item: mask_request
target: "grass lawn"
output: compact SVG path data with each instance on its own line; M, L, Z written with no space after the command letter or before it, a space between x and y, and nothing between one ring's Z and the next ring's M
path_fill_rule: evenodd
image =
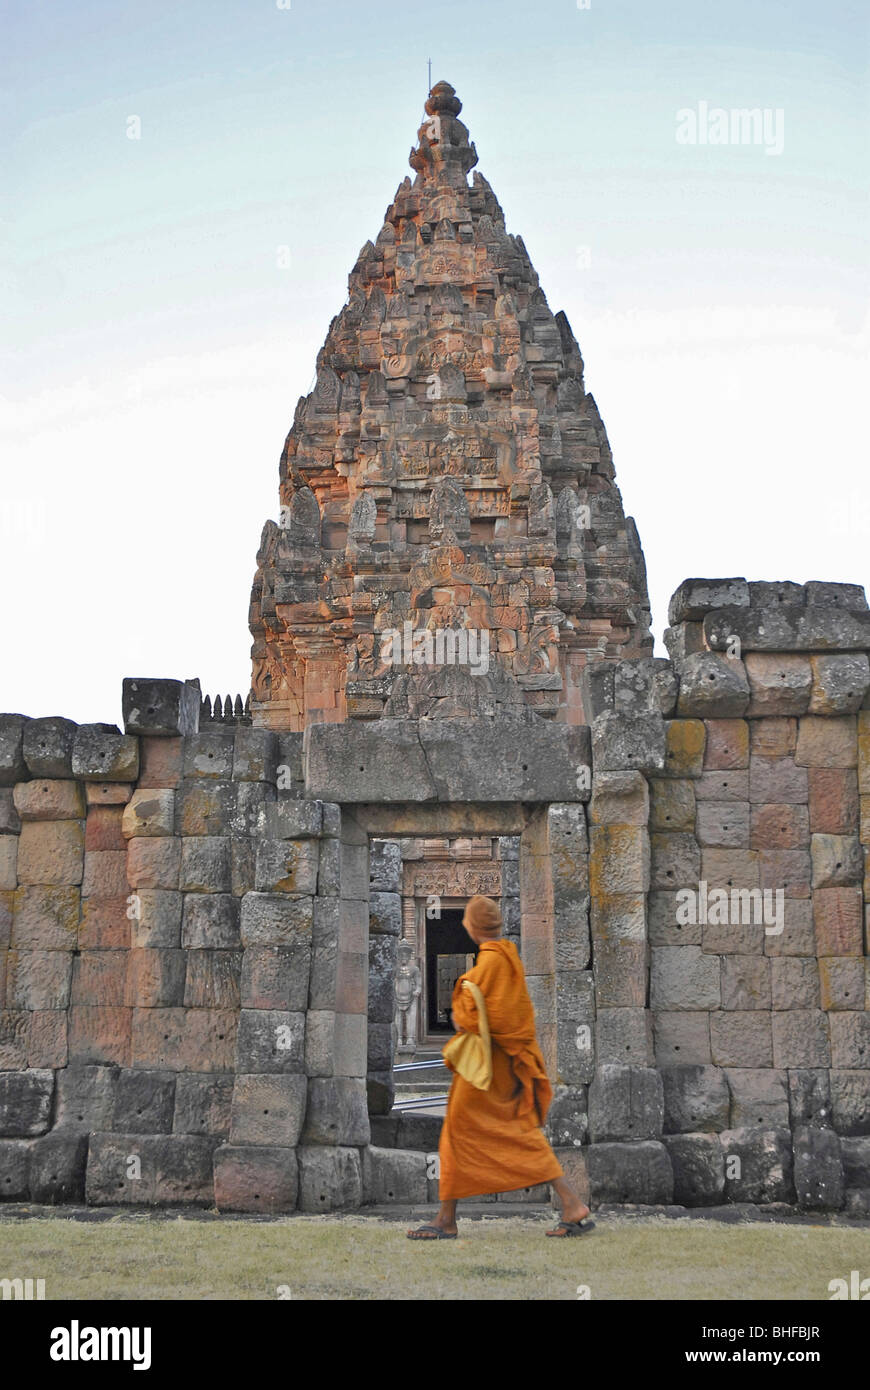
M367 1216L296 1216L272 1221L161 1219L125 1214L96 1224L58 1216L0 1220L0 1277L44 1278L47 1299L428 1299L578 1299L578 1285L587 1287L592 1300L645 1299L657 1300L830 1299L828 1283L857 1269L870 1275L870 1228L762 1223L727 1225L720 1222L601 1216L594 1231L579 1239L555 1240L544 1237L551 1215L460 1221L460 1238L450 1242L411 1242L404 1237L408 1225Z

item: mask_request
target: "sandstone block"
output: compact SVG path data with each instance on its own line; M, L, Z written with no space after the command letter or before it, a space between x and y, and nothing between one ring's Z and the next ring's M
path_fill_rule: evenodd
M649 889L650 861L649 838L647 832L639 826L611 826L591 826L590 833L590 887L593 898L608 894L643 893Z
M746 713L750 698L750 689L743 661L708 650L690 656L681 664L679 674L680 686L677 708L678 715L684 718L740 718Z
M72 752L78 725L67 719L54 716L28 720L23 728L22 750L25 763L31 776L40 779L45 778L68 779L72 777Z
M80 820L41 821L24 823L18 840L17 877L20 885L49 885L72 886L82 883L84 859L84 827Z
M261 840L257 846L255 887L259 891L314 895L317 888L318 846L316 841Z
M852 769L833 769L811 768L809 772L809 811L810 829L812 833L835 834L853 834L859 826L859 803L857 773Z
M653 1064L652 1018L647 1010L639 1008L601 1008L596 1016L596 1059L602 1065L618 1064L646 1067Z
M0 1072L0 1136L15 1138L25 1138L43 1134L49 1127L51 1119L51 1108L54 1089L54 1073L48 1070Z
M771 992L773 1009L780 1011L793 1009L802 1010L819 1010L820 1003L819 967L814 959L789 957L778 957L771 960Z
M32 1147L32 1141L19 1139L0 1139L0 1188L3 1194L3 1200L14 1201L27 1201L30 1194L30 1166Z
M123 735L111 726L93 724L79 726L74 739L72 758L72 776L78 779L96 782L120 782L133 783L137 779L139 767L139 754L138 739L129 735Z
M806 804L809 796L809 787L806 769L797 765L792 758L763 758L752 755L750 759L749 800L755 804Z
M159 1070L206 1072L233 1071L235 1048L238 1015L235 1010L169 1008L153 1007L132 1009L131 1062L132 1067Z
M696 886L700 878L701 853L694 835L683 833L667 833L655 832L650 837L651 864L650 887L661 890L668 890Z
M830 1073L831 1108L833 1125L838 1134L846 1136L870 1135L870 1071L863 1069L859 1070L845 1069Z
M144 836L173 836L174 820L175 794L172 789L138 789L134 791L130 800L124 808L122 820L122 832L125 837Z
M660 1068L670 1065L685 1064L708 1065L712 1062L710 1036L710 1012L656 1011L653 1022L656 1065Z
M182 682L177 680L145 678L124 678L122 690L122 712L126 734L167 738L178 736L194 736L199 726L201 694L198 682Z
M138 782L139 788L177 789L181 782L183 774L183 738L154 736L140 738L140 772Z
M214 1201L212 1162L216 1141L209 1136L186 1135L93 1134L90 1140L86 1176L86 1200L89 1205L158 1205L179 1203L208 1206ZM139 1159L138 1166L128 1162L133 1156Z
M23 751L23 737L26 726L30 721L20 714L0 714L0 786L13 786L27 777L28 772Z
M362 1201L362 1181L360 1155L355 1147L302 1147L298 1150L299 1172L299 1208L306 1212L323 1212L358 1209Z
M427 1164L425 1152L407 1152L397 1149L368 1146L362 1150L362 1199L364 1203L381 1205L395 1203L423 1203L427 1201Z
M723 579L688 579L682 582L670 599L668 611L668 622L672 626L689 621L700 621L709 613L724 607L748 607L750 603L750 587L743 577Z
M674 1202L689 1207L719 1205L724 1194L724 1160L719 1138L716 1134L686 1133L663 1136L663 1140L672 1164L674 1179Z
M292 1211L296 1208L299 1186L297 1157L294 1149L286 1147L238 1146L225 1144L216 1150L214 1157L214 1176L215 1204L219 1211L273 1214Z
M775 1202L792 1202L795 1198L791 1134L787 1127L763 1129L748 1125L734 1128L719 1135L725 1166L725 1201L765 1204Z
M796 750L797 736L797 718L779 717L760 720L754 720L749 722L751 756L776 758L793 757Z
M592 1144L614 1140L640 1140L660 1137L662 1132L664 1100L661 1077L653 1068L615 1065L597 1066L589 1089L588 1106L590 1140Z
M148 1134L169 1133L172 1129L176 1077L174 1073L162 1072L121 1070L116 1077L112 1129L127 1134Z
M68 1018L65 1011L57 1010L41 1010L31 1012L27 1046L27 1068L41 1069L66 1067L68 1060Z
M649 786L649 825L651 831L694 833L696 808L694 786L690 779L651 779ZM593 792L593 809L595 797Z
M664 1133L683 1133L714 1132L727 1129L729 1122L730 1094L724 1074L718 1067L683 1063L661 1067L664 1103Z
M839 1070L864 1069L870 1068L870 1011L854 1011L832 1012L827 1015L830 1029L831 1065Z
M249 947L243 952L241 960L241 1006L246 1009L285 1010L292 1012L304 1011L308 1005L311 946L310 942L300 942L291 946L275 946Z
M122 896L129 892L129 885L127 877L127 854L122 851L84 851L84 868L81 884L82 898L93 897L107 898Z
M182 840L179 886L186 892L207 893L229 893L232 886L231 840L224 836L208 836L204 837L187 837Z
M231 895L223 893L185 893L184 898L181 934L181 945L186 949L234 950L241 946L239 901Z
M870 687L870 662L866 652L811 655L813 682L809 713L816 715L829 715L854 714L860 709Z
M750 726L746 720L734 719L711 719L706 721L706 746L703 766L705 771L722 771L749 768Z
M828 887L816 889L813 893L813 914L816 944L816 953L819 957L840 956L861 956L863 952L863 904L861 888L856 887Z
M130 887L136 890L178 890L182 848L181 838L157 838L137 837L130 840L127 853L127 877Z
M725 1072L731 1095L731 1128L735 1129L743 1127L760 1126L768 1129L787 1128L789 1119L787 1080L786 1072L763 1067L729 1067Z
M256 892L246 894L241 903L241 936L244 946L291 945L310 940L313 926L313 900L312 896L292 897L283 894Z
M757 954L745 955L734 954L721 957L721 993L723 1010L740 1011L760 1009L767 1010L771 1009L771 978L770 961L765 957Z
M232 777L236 781L248 781L273 783L277 780L278 752L278 739L276 734L268 730L248 728L238 728L235 734Z
M809 658L802 655L765 652L748 652L745 657L745 667L752 697L746 712L749 718L798 716L805 713L809 705L813 677Z
M793 1069L788 1071L789 1103L791 1124L794 1130L799 1124L807 1123L822 1127L831 1126L831 1098L828 1068L816 1068L814 1069Z
M64 1010L69 1006L73 959L68 951L11 951L7 966L7 1006L14 1010Z
M750 846L754 849L806 849L809 845L809 819L807 807L802 805L779 804L751 805L750 830Z
M659 714L628 716L616 712L597 715L592 727L592 756L596 779L602 772L619 771L662 772L665 766L665 726ZM574 787L559 799L568 800L572 793L578 799L582 799L575 782Z
M175 948L181 945L182 894L176 891L164 890L137 889L128 902L125 915L129 917L130 927L130 940L133 947L139 949Z
M745 769L736 769L720 772L703 772L693 784L697 803L711 801L719 803L727 802L744 804L749 798L749 778Z
M862 1008L865 992L865 961L858 957L834 957L821 959L818 963L821 991L821 1007L826 1010L854 1010Z
M32 781L18 783L12 793L15 810L21 821L73 821L84 819L86 812L85 801L81 784L70 780L56 780L40 777Z
M244 1010L240 1011L237 1043L236 1066L240 1073L261 1075L269 1073L282 1074L304 1071L305 1013L274 1010Z
M184 778L205 778L215 780L231 780L233 773L234 745L234 735L232 731L209 730L191 736L185 740L184 751Z
M80 908L79 890L75 887L26 886L18 889L14 895L11 945L19 949L42 950L75 950Z
M795 757L796 765L804 767L839 768L855 768L857 764L857 720L855 716L845 716L830 718L808 715L799 721L798 739Z
M131 1009L123 1006L109 1006L73 1005L69 1012L69 1028L68 1043L70 1060L83 1064L98 1064L125 1067L130 1065Z
M831 1054L828 1033L827 1015L819 1010L802 1010L794 1008L787 1011L774 1012L772 1019L774 1065L778 1067L795 1067L808 1068L829 1066Z
M84 1200L85 1176L88 1142L85 1134L59 1133L55 1131L38 1138L30 1148L29 1180L31 1201L40 1204L80 1203Z
M813 889L861 884L864 874L864 856L862 846L857 836L842 836L814 834L811 841L812 873Z
M665 729L666 743L664 775L669 777L686 778L698 778L702 773L706 742L706 730L703 720L690 718L666 721Z
M638 771L596 771L592 786L592 796L589 808L590 823L599 825L624 824L646 827L649 814L649 793L646 778ZM581 808L573 807L572 811L576 814ZM578 818L578 835L581 822Z
M717 1066L742 1068L773 1065L771 1013L748 1010L711 1013L710 1026L712 1060Z
M650 1205L670 1204L673 1200L673 1170L667 1150L661 1141L646 1141L626 1143L594 1143L587 1150L587 1160L592 1206L598 1206L604 1203L626 1203Z
M84 1064L75 1061L57 1074L57 1112L53 1133L58 1131L86 1134L90 1131L111 1129L113 1115L115 1088L119 1073L116 1068Z
M296 840L317 839L323 831L324 813L323 803L318 800L304 800L292 799L287 795L279 793L277 801L268 803L266 807L266 834L276 840Z
M134 949L129 952L127 995L125 1001L131 1006L143 1008L166 1008L178 1006L188 1002L185 987L187 961L185 951L171 949ZM203 1004L216 1002L202 1000ZM210 953L197 952L196 956ZM106 955L115 953L94 953Z
M179 1073L176 1080L173 1125L174 1132L209 1134L224 1136L229 1135L231 1104L235 1077L214 1075L196 1075Z
M697 804L697 842L704 848L749 848L750 838L750 802L723 801L702 801Z
M844 1179L839 1138L832 1130L801 1124L795 1131L793 1138L794 1178L798 1206L804 1210L838 1210L844 1203Z

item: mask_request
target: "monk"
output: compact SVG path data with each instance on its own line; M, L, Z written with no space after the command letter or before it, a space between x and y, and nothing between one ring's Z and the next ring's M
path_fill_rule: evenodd
M487 897L473 896L464 911L463 926L479 948L477 964L457 981L452 1000L453 1020L460 1032L479 1032L478 1013L471 991L462 988L463 979L474 981L483 996L491 1035L492 1081L488 1090L482 1092L458 1074L453 1077L440 1139L439 1213L432 1222L407 1232L412 1239L449 1239L457 1237L456 1207L458 1199L551 1183L559 1198L562 1219L547 1235L559 1238L583 1234L594 1226L588 1209L572 1189L542 1129L553 1094L535 1032L534 1013L517 947L501 938L501 918L497 904Z

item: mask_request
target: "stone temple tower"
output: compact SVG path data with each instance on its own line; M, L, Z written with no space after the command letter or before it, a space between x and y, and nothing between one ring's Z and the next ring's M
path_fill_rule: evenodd
M604 425L583 381L583 359L565 314L552 313L521 238L508 234L500 205L484 176L471 172L477 161L454 89L442 81L431 90L410 163L415 175L400 185L375 241L366 241L349 278L348 301L328 329L311 395L300 399L280 461L280 525L270 520L263 529L251 599L253 723L281 731L352 719L489 716L587 723L580 680L586 663L652 654L644 560L634 522L624 514Z

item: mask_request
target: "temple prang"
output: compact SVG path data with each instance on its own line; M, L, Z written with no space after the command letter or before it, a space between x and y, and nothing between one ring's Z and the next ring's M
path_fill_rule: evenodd
M604 425L583 381L583 359L565 314L551 312L521 238L508 234L498 200L477 166L454 88L441 81L431 91L410 161L415 177L400 184L375 241L366 242L349 277L347 302L332 323L317 360L316 387L299 402L280 462L280 523L265 523L251 599L253 720L259 726L293 731L321 722L402 716L451 717L479 713L583 723L582 672L588 663L651 654L650 617L643 557L633 520L625 518ZM419 661L403 673L385 650L384 635L410 623L413 632L467 629L488 634L489 672L471 681L455 666Z

